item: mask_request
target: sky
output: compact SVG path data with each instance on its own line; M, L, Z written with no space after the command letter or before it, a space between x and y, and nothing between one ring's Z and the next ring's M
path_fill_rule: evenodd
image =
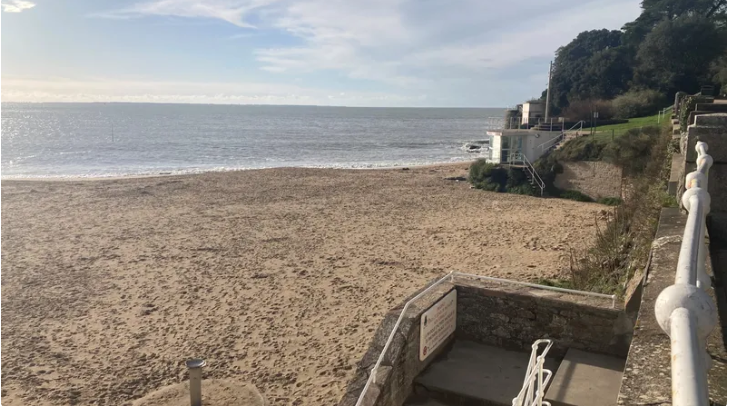
M53 102L146 102L369 106L506 107L540 95L546 87L549 63L558 47L567 44L580 32L593 29L617 29L640 14L639 0L343 0L1 0L2 101Z

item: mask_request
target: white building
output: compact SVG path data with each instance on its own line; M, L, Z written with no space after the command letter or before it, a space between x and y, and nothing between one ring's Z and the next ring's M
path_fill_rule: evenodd
M524 157L528 162L533 162L547 152L562 139L562 131L546 131L535 129L511 129L487 131L487 135L491 137L491 154L490 161L495 163L520 165L525 163Z
M543 118L545 115L545 103L542 101L536 101L532 102L527 102L522 104L522 117L521 124L532 124L537 122L539 118Z

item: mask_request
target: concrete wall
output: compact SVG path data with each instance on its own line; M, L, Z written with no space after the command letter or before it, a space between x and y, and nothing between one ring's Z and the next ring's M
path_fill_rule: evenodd
M711 196L711 212L726 214L727 202L726 192L727 186L726 170L727 160L727 114L720 113L716 114L708 114L696 116L695 123L689 126L687 132L682 134L680 142L681 153L685 158L685 163L679 175L677 198L680 204L681 196L685 190L684 180L686 174L695 170L697 153L695 147L697 141L706 142L709 146L709 153L713 159L713 165L709 172L709 192Z
M555 340L554 346L550 352L551 356L562 357L568 348L573 348L625 357L631 342L633 323L622 310L612 309L575 302L539 296L528 293L506 292L500 290L458 285L458 292L456 337L508 349L530 351L534 341L541 338L551 338Z
M563 173L557 175L555 184L558 188L566 190L577 190L595 199L603 197L620 197L622 193L622 169L616 165L604 162L581 161L579 162L562 162L563 169Z
M611 309L609 299L574 296L546 290L457 278L453 284L445 283L414 304L406 314L378 373L376 383L369 388L363 405L372 406L401 406L413 390L412 381L439 355L448 349L454 337L506 348L530 351L532 343L537 339L547 337L555 339L555 343L550 352L551 356L562 357L569 347L621 356L625 356L632 336L632 322L621 309ZM458 291L456 332L436 351L430 354L426 360L419 361L420 316L431 306L455 287ZM388 312L361 361L338 406L354 406L379 355L407 299L402 304Z
M364 406L401 406L406 399L412 392L412 382L442 351L448 348L448 344L452 341L453 335L437 350L433 352L423 361L419 360L420 330L420 316L431 306L453 289L453 285L446 283L436 288L430 293L413 304L401 322L400 328L377 374L377 380L369 389L363 403ZM362 392L371 370L375 364L405 304L411 298L407 298L397 307L388 312L378 328L368 349L359 364L353 379L348 383L345 394L339 402L338 406L353 406ZM414 297L427 287L427 286L410 296Z

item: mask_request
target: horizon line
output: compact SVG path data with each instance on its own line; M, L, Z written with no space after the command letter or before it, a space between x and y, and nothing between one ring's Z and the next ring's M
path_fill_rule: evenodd
M387 108L420 109L430 108L435 109L507 109L507 106L497 107L459 106L358 106L336 105L297 104L264 104L242 103L197 103L175 102L162 102L146 101L142 102L126 101L110 101L106 102L102 101L14 101L2 100L0 103L31 104L144 104L167 105L195 105L218 106L248 106L285 107L323 107L346 108Z

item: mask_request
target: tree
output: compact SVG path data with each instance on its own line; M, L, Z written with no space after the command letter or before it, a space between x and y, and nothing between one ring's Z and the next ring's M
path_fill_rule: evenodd
M573 41L557 50L553 71L550 99L554 106L560 109L568 105L571 99L580 99L592 97L600 98L604 97L603 90L595 84L604 79L603 74L611 75L616 70L614 66L606 69L597 68L596 64L605 62L616 63L620 60L621 51L610 49L620 47L622 32L603 29L581 32Z
M722 54L726 55L726 31L704 16L693 13L660 22L645 38L639 47L636 57L637 64L634 79L636 86L657 89L668 95L680 90L691 92L698 91L702 84L714 82L709 67Z
M611 48L596 52L589 60L585 69L585 87L577 90L578 95L582 98L586 97L596 99L610 99L628 90L633 74L633 54L628 47L620 46L619 47Z
M720 26L726 26L726 18L727 0L643 0L641 6L643 10L641 14L635 21L627 23L622 27L625 34L624 43L629 46L637 47L654 28L663 21L672 20L686 16L703 17L710 20Z

